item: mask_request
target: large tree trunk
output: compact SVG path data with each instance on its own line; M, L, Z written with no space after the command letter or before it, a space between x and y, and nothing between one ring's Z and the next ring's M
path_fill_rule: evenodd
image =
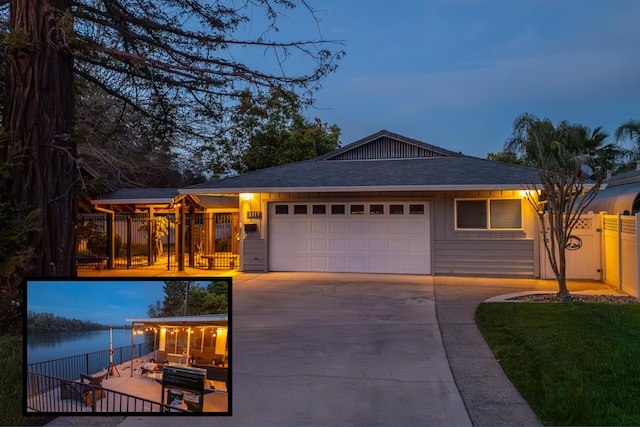
M73 61L64 31L73 24L65 14L71 5L71 0L11 0L10 32L7 56L7 105L4 124L11 136L10 151L16 160L11 170L14 202L20 216L25 216L29 211L38 210L42 229L32 235L31 244L35 249L38 261L34 273L44 276L72 276L76 275L75 260L75 243L76 201L79 172L76 166L76 146L70 136L74 114L73 79Z

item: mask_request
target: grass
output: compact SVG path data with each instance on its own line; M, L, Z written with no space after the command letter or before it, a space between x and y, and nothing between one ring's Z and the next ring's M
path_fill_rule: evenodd
M0 335L0 402L2 402L2 409L0 412L0 426L35 425L44 425L56 417L34 416L23 416L23 345L21 336L5 335Z
M640 305L625 305L571 302L567 303L482 303L476 311L476 322L497 359L512 382L545 425L640 425Z

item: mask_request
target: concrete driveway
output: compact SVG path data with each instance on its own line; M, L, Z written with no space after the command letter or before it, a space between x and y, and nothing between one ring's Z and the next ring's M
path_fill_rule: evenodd
M436 314L433 276L349 274L270 273L258 275L242 274L234 277L231 320L232 324L232 417L127 417L120 426L160 425L441 425L471 426L471 421L455 382L445 352Z

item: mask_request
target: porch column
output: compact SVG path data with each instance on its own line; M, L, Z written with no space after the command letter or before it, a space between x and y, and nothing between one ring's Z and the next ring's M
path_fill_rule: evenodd
M216 344L215 353L224 355L226 354L227 336L228 329L226 328L218 328L216 332Z
M160 329L160 336L158 350L161 351L166 351L166 337L167 329L163 327L161 328Z

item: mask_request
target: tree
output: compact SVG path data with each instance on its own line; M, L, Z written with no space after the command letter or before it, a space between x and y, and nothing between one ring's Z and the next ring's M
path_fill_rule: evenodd
M10 164L17 160L10 158L4 163L0 163L0 302L0 330L13 333L21 330L22 326L21 317L23 309L22 286L22 277L32 273L33 265L35 259L34 248L29 245L29 234L40 230L37 212L32 212L24 218L18 217L12 204L12 196L9 191L9 187L5 184L9 179ZM8 139L8 135L0 128L0 138Z
M212 157L215 161L210 167L219 174L229 172L229 164L235 172L244 173L309 159L334 150L339 146L340 128L336 125L328 125L317 118L311 122L302 115L303 105L298 97L278 89L271 89L268 94L254 94L247 90L243 92L239 102L233 109L233 113L231 117L232 129L222 145L225 149L221 154L218 150ZM224 159L221 164L220 159Z
M620 170L630 170L635 168L635 164L640 158L640 120L629 120L617 128L614 134L614 137L617 142L621 142L627 139L632 140L632 147L626 150L626 161L620 168Z
M299 91L310 101L322 78L334 71L343 51L331 51L326 40L284 40L278 31L278 17L294 11L297 5L287 0L250 0L229 3L188 0L142 0L134 2L115 0L12 0L0 2L9 7L9 33L7 37L7 103L3 120L12 140L1 147L0 161L16 156L19 161L11 167L10 182L16 211L22 219L37 211L43 232L30 234L30 243L37 255L37 274L45 276L75 276L75 244L76 200L80 179L76 141L73 137L75 121L74 75L80 77L148 119L156 136L168 132L185 145L208 140L217 134L215 123L221 122L230 102L247 88L258 91L275 87L290 92ZM294 55L306 60L307 73L288 73L285 62ZM243 36L241 30L250 31L263 21L266 30L258 34ZM315 10L302 0L300 7L315 19Z
M166 296L162 302L158 301L154 304L148 306L147 314L151 317L197 315L228 312L228 282L220 280L208 284L206 288L193 281L165 281L163 288ZM185 304L187 304L187 311L185 314ZM186 297L188 291L188 300Z
M602 172L594 163L591 155L602 143L607 136L598 127L592 132L585 126L564 121L554 126L549 119L540 119L532 114L524 113L514 120L512 137L506 141L505 150L522 154L538 171L539 182L532 180L524 185L526 190L528 200L538 215L542 231L545 248L551 267L558 282L559 291L558 295L565 300L570 300L570 293L566 284L566 260L565 253L568 241L579 218L596 195L602 180ZM591 167L596 166L595 174Z

